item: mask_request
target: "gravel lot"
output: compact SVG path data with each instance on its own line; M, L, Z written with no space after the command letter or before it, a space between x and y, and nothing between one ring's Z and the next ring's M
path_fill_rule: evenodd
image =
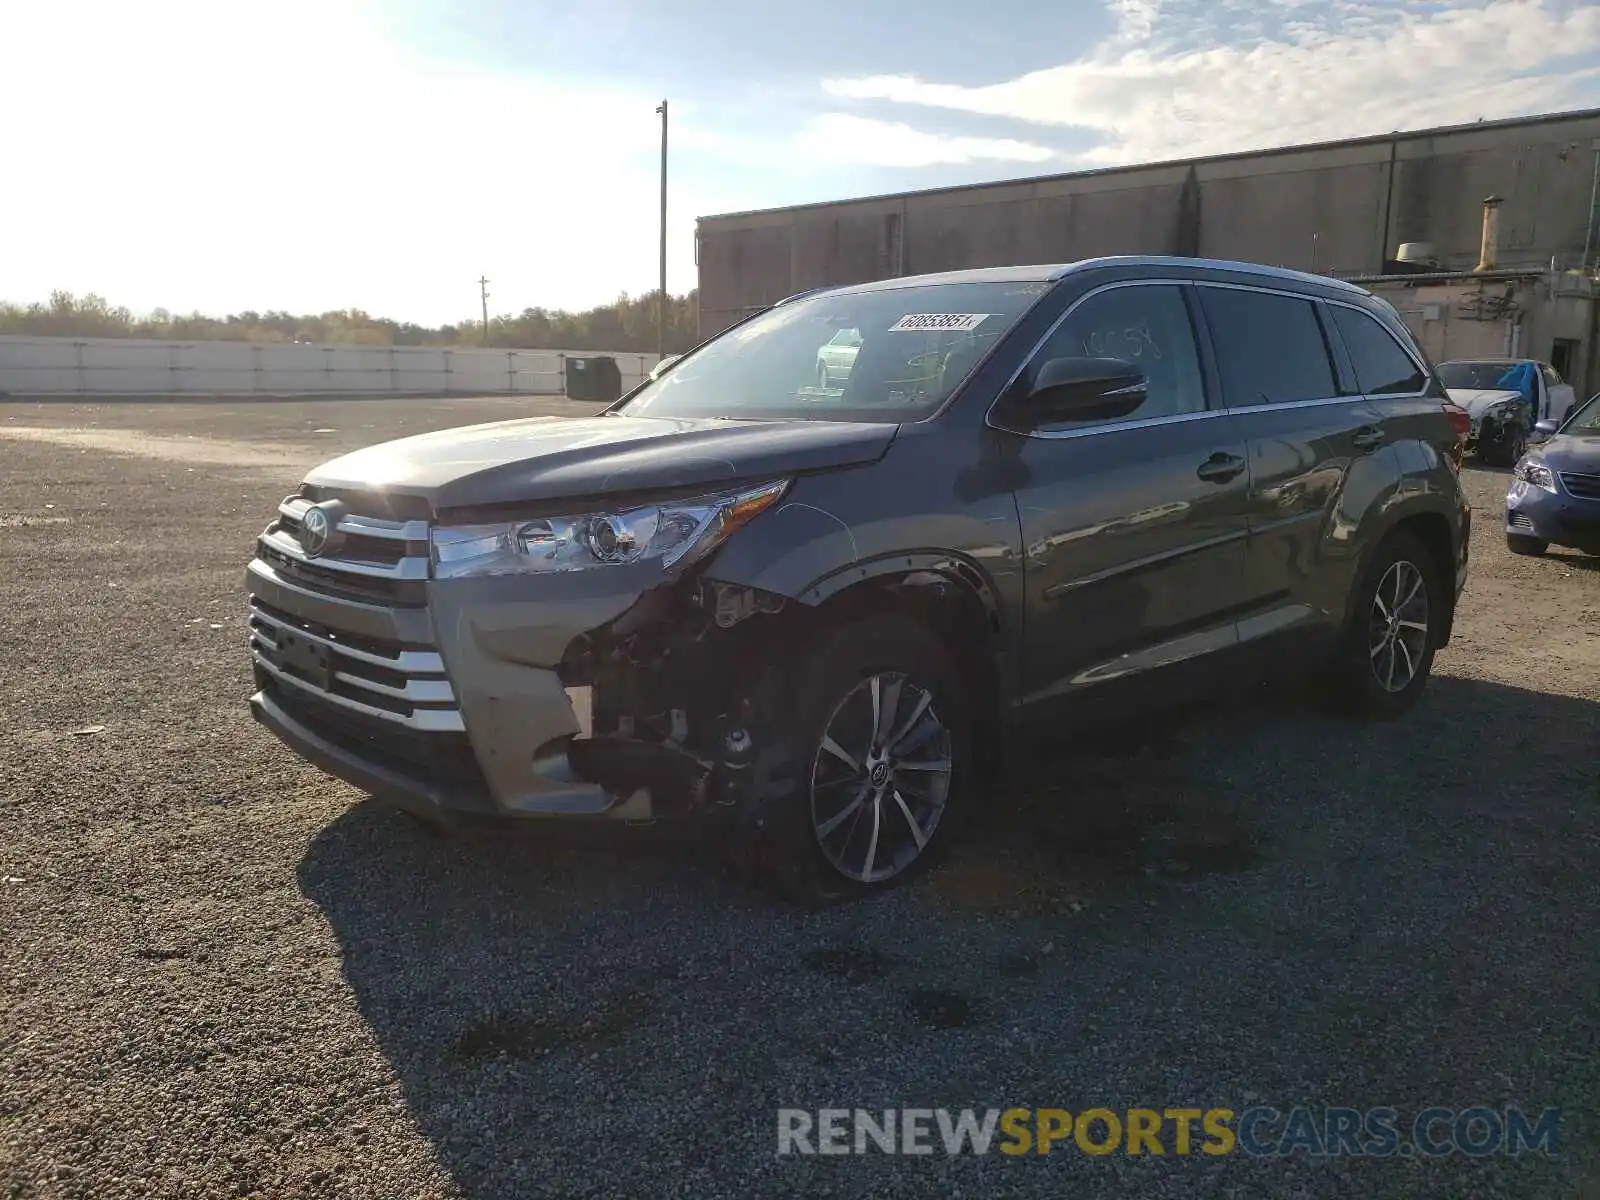
M0 406L0 1193L0 1197L822 1195L1600 1197L1600 883L1600 559L1509 557L1497 521L1505 473L1469 470L1477 517L1470 590L1425 702L1402 722L1361 728L1279 697L1176 720L1158 739L1066 751L998 802L1006 814L927 880L884 898L813 914L784 909L724 879L714 854L667 830L584 836L542 828L442 842L298 761L249 720L242 572L253 537L304 468L334 452L409 432L530 411L584 411L561 402L451 400ZM1356 1159L1050 1156L777 1158L777 1107L1248 1106L1563 1107L1561 1157Z

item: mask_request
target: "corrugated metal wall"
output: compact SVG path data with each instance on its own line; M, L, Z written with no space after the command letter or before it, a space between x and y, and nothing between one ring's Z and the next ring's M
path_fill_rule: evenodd
M1324 272L1377 274L1403 241L1432 241L1445 268L1470 269L1478 261L1482 199L1492 193L1503 196L1501 265L1578 265L1588 228L1600 117L1598 112L1493 123L1388 138L701 219L699 230L700 333L708 335L753 310L806 288L957 268L1059 262L1118 253L1197 254Z

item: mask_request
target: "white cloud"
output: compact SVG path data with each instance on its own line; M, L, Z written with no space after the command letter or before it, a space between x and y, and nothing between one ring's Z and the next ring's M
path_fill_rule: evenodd
M905 124L835 112L820 115L810 121L796 138L796 148L802 158L831 168L844 164L867 165L906 168L964 164L987 160L1039 164L1057 157L1049 148L1012 139L950 136L922 132Z
M492 309L590 304L655 286L657 255L657 96L614 88L558 83L463 66L405 51L386 35L378 0L280 0L265 6L202 0L53 0L7 5L0 45L0 100L17 118L6 125L7 184L0 192L0 227L8 232L0 299L39 300L53 287L99 292L131 307L207 310L358 307L408 320L453 320L476 314L478 274L489 275ZM682 184L674 189L669 285L678 291L693 286L693 217L708 205ZM702 124L692 108L673 105L675 145L692 151Z
M1176 0L1113 0L1118 31L1087 58L985 86L955 85L898 75L826 80L823 89L837 99L890 102L1094 131L1100 142L1076 158L1085 163L1116 163L1191 156L1569 108L1600 102L1600 69L1568 67L1574 59L1600 52L1600 4L1561 5L1560 0L1503 0L1452 9L1376 3L1307 5L1288 0L1228 0L1196 6ZM1255 34L1268 16L1280 19L1279 31L1234 44L1195 45L1213 19L1235 19Z

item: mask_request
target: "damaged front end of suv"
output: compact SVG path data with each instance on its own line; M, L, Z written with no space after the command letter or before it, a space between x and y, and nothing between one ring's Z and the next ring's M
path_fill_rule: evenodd
M279 518L261 535L249 575L256 717L313 763L419 816L446 825L462 813L647 819L734 810L745 804L761 749L769 748L790 653L809 634L807 609L786 596L712 578L699 569L704 559L757 516L780 504L791 482L779 479L718 493L571 515L500 516L478 506L438 522L351 513L349 499L318 500L320 493L351 489L310 482L282 503ZM392 511L392 497L365 505Z
M983 563L1011 564L1018 549L1014 499L1001 487L959 488L952 443L918 431L1049 284L1012 280L852 292L777 306L676 361L605 413L580 419L534 418L441 431L359 450L313 470L262 535L248 570L256 717L303 757L370 793L442 825L462 815L639 820L717 815L752 837L735 841L757 858L782 825L780 858L825 869L838 887L871 886L899 878L942 838L945 810L971 743L968 712L992 715L999 604ZM875 330L842 386L816 387L815 355L839 327ZM892 454L901 465L888 476L877 466Z

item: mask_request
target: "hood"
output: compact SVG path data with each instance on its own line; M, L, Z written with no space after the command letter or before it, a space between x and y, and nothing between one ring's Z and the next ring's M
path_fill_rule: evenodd
M443 430L368 447L325 463L307 475L306 482L321 489L379 491L426 497L434 510L730 484L868 463L881 457L898 431L894 424L817 421L736 421L713 419L598 416L578 419L538 417Z
M1449 399L1466 410L1474 418L1481 417L1485 411L1496 404L1509 400L1518 401L1523 399L1521 393L1514 390L1496 389L1446 389Z
M1600 434L1559 434L1543 442L1530 446L1530 455L1555 470L1600 475Z

